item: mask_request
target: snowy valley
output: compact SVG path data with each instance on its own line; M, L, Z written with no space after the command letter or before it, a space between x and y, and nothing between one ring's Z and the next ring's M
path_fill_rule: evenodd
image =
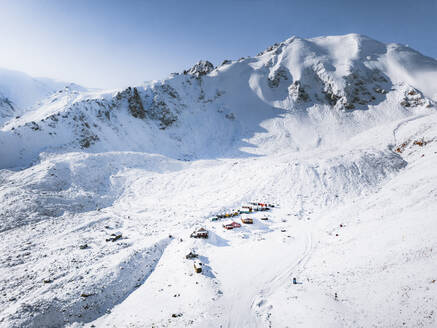
M432 327L436 325L437 291L437 231L434 227L437 208L437 61L403 45L382 43L358 34L307 39L294 37L272 46L253 57L225 61L216 67L204 60L183 72L171 74L167 79L119 90L97 90L0 71L0 260L0 327ZM250 217L254 222L231 230L223 229L226 219L210 220L218 214L229 212L253 201L275 204L269 211L238 215L233 220ZM196 273L187 254L194 251L203 265L202 273ZM201 226L208 231L208 239L190 238L190 233Z

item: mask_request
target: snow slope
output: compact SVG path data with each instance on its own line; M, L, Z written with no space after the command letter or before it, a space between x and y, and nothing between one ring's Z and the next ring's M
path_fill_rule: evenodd
M0 241L1 327L80 326L113 327L400 327L434 327L437 302L437 279L434 268L436 231L433 226L436 209L437 113L435 109L437 62L401 45L387 45L364 36L350 35L306 39L293 37L253 57L226 62L215 68L205 61L167 79L121 90L95 91L67 88L43 99L38 107L4 123L0 131ZM222 222L210 222L209 217L255 200L280 204L268 213L269 221L259 220L264 213L256 213L254 223L231 231L223 229ZM184 256L193 249L204 264L203 274L194 273L193 262ZM210 230L210 239L197 241L188 237L198 225ZM114 242L107 241L112 233L123 236ZM301 283L292 285L293 276Z
M72 83L68 84L64 82L57 81L46 78L33 78L24 73L16 71L0 68L0 127L8 120L21 115L26 111L41 105L37 102L41 101L53 93L66 87L73 88L80 90L85 90L85 89Z

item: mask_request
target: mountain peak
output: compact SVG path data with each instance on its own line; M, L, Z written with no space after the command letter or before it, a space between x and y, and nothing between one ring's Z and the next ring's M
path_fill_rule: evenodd
M214 70L214 65L210 62L206 60L201 60L197 62L193 67L186 71L184 71L184 74L190 74L195 76L198 77L205 75L209 73L213 70Z

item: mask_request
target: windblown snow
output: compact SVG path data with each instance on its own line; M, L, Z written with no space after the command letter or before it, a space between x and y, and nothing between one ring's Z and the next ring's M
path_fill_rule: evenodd
M216 68L207 60L167 79L121 90L89 90L76 85L52 82L9 71L0 71L0 292L0 327L435 327L437 303L437 233L436 224L437 199L437 61L400 44L384 44L364 36L351 34L307 39L294 37L273 46L253 57L225 61ZM253 202L276 204L270 210L232 217L233 221L249 216L255 222L230 230L223 229L224 220L211 221L211 217L240 208ZM187 253L194 252L203 266L202 273L196 273ZM201 226L210 233L207 239L190 238L190 234Z

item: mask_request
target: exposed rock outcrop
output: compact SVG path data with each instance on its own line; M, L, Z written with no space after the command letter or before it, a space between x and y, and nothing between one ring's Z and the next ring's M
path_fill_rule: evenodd
M202 60L198 62L193 66L193 67L188 70L184 71L184 74L188 74L192 75L196 77L200 77L206 75L215 69L212 63L208 61L204 61Z

